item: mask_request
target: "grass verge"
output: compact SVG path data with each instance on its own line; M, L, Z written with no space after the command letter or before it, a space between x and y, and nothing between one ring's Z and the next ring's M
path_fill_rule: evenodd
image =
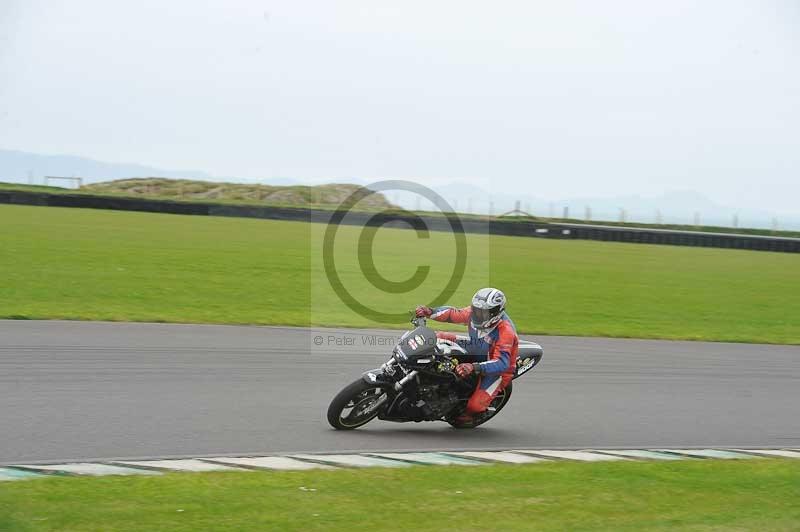
M317 472L275 472L171 474L160 477L63 478L22 481L0 485L0 529L8 531L277 530L415 530L419 531L552 530L773 530L796 530L800 519L800 461L763 459L746 461L687 461L664 463L554 463L525 466L448 467L415 467L404 470L382 469Z
M285 325L386 326L349 310L332 291L321 261L325 225L267 220L184 216L128 212L0 205L0 318L61 319ZM447 303L465 306L476 288L493 284L505 290L510 298L509 311L521 331L526 333L800 344L800 256L794 254L582 241L565 241L471 234L467 236L468 260L465 276ZM429 277L418 288L397 295L376 288L364 277L356 251L361 228L342 225L336 238L335 259L343 285L358 299L384 312L398 312L430 301L448 283L456 255L452 235L434 232L422 239L413 231L383 228L376 232L373 250L376 271L389 280L409 279L419 264L430 265Z

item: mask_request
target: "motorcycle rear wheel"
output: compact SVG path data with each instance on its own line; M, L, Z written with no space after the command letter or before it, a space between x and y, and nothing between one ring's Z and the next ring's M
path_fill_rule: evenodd
M352 430L364 425L376 417L380 411L380 407L369 410L380 398L384 394L385 390L372 384L366 383L362 378L347 386L336 395L330 404L327 413L327 418L330 425L337 430Z
M474 417L474 421L466 423L458 422L455 418L447 420L450 425L459 429L470 429L475 428L487 422L498 414L510 399L512 391L512 386L510 382L509 385L501 391L498 394L492 401L486 411Z

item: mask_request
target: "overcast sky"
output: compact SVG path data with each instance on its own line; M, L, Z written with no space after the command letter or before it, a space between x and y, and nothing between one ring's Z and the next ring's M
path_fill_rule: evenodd
M655 195L667 190L693 189L727 205L751 205L796 213L800 189L800 4L795 0L624 2L306 1L267 2L251 0L69 0L0 0L0 147L42 153L79 155L115 162L132 162L167 168L194 168L218 175L252 178L290 177L303 180L408 178L439 183L464 180L547 198L632 194Z

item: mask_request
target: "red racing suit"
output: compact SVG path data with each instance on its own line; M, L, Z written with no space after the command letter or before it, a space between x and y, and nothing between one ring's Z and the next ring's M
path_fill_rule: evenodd
M514 324L505 312L501 315L501 319L495 328L482 337L471 322L471 307L457 309L453 307L439 307L432 310L431 319L442 322L468 324L470 337L467 343L460 342L470 355L486 361L474 364L474 368L479 377L478 384L467 404L466 413L472 415L485 411L495 396L511 382L516 369L519 339ZM456 337L453 333L437 332L438 337L455 341Z

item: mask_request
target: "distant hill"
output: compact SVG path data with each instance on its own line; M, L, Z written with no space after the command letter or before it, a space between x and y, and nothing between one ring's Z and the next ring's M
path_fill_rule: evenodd
M42 190L46 176L69 177L82 177L84 185L79 193L108 194L166 199L195 200L206 200L298 206L318 205L323 206L336 206L361 186L353 184L330 184L315 186L298 185L293 179L281 178L274 179L274 184L243 183L229 182L238 180L234 178L213 177L208 173L197 170L170 170L138 164L110 163L73 155L44 155L12 150L0 149L0 183L5 182L3 188L25 189L34 184L33 190ZM360 202L359 208L376 209L395 208L382 194L374 193ZM66 189L53 187L50 192L66 192ZM51 185L63 185L65 182L53 181Z
M725 206L693 191L671 191L652 197L621 195L614 197L581 197L549 199L527 195L519 191L486 190L469 182L464 181L431 187L438 193L457 211L478 214L502 214L515 208L518 202L522 210L540 217L562 217L566 208L570 218L584 218L589 213L592 220L619 220L623 209L626 221L637 222L694 225L696 214L700 225L732 226L735 219L740 227L800 229L800 215L793 213L774 213L765 208L760 209L743 201L741 206ZM269 178L270 185L236 185L237 191L227 187L222 193L218 187L222 181L241 182L249 179L215 176L199 170L171 170L136 164L109 163L72 155L43 155L18 151L0 149L0 182L43 185L45 176L82 177L84 184L158 176L162 178L217 182L208 187L198 185L198 193L183 192L184 197L214 198L214 194L237 197L241 195L262 199L245 201L268 201L285 200L293 204L307 204L305 190L322 188L300 186L301 182L292 178ZM439 210L435 205L413 193L392 190L388 195L395 205L408 209ZM284 185L288 188L282 191L268 190L276 185ZM131 194L142 196L143 192L132 185ZM244 190L248 186L268 188ZM324 197L330 196L330 191L324 191ZM328 185L339 189L344 185ZM381 201L388 202L382 195Z
M306 206L310 205L339 206L350 194L364 187L351 184L330 184L315 186L304 186L300 185L280 186L189 180L155 177L127 179L84 185L79 191L100 194L110 194L165 199L192 200L220 200L240 202L254 202L277 205ZM359 207L373 209L385 209L394 207L381 193L374 193L359 202Z
M495 215L513 210L518 201L522 210L536 216L559 218L563 216L566 206L569 218L586 218L588 206L591 220L619 221L620 210L624 209L627 222L657 223L660 214L662 224L695 225L695 212L698 216L700 225L731 227L736 216L739 226L772 229L776 220L780 229L800 230L800 215L773 212L743 202L744 206L734 206L722 205L694 190L668 191L652 197L636 195L620 195L612 197L577 197L552 200L521 194L502 193L495 190L486 190L469 183L458 182L447 185L433 186L434 190L445 198L457 210L475 213L487 213L491 210ZM398 197L394 202L405 208L415 208L415 198L408 195ZM422 208L434 208L423 203Z
M11 150L0 150L0 181L40 184L44 183L43 176L82 177L85 183L135 177L156 176L172 178L211 179L209 174L196 170L167 170L139 164L109 163L83 157L68 155L43 155Z

